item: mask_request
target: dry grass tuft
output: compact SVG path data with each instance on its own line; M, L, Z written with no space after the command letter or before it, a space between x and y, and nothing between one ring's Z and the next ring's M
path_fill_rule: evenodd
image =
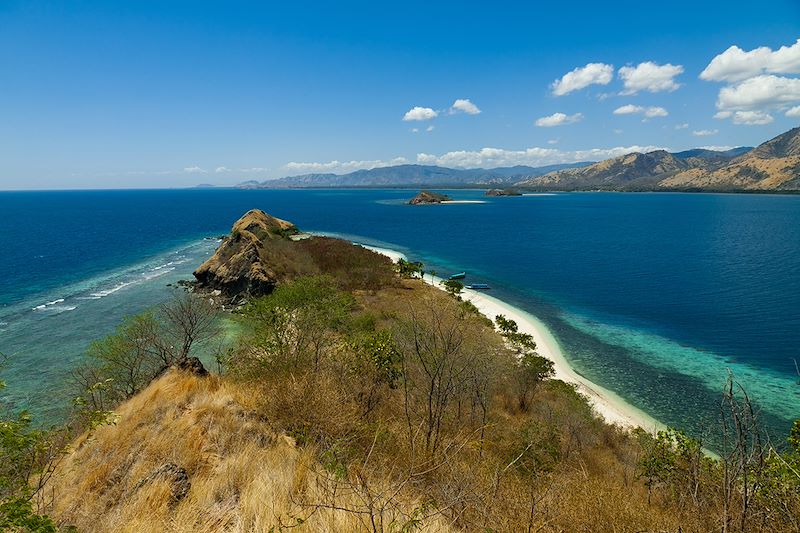
M251 392L240 384L233 385L218 376L202 378L172 370L119 408L120 421L116 426L99 428L93 435L83 435L74 444L74 450L59 468L52 487L55 497L53 513L61 523L76 525L80 531L107 532L239 532L262 531L292 525L296 531L358 531L365 527L357 515L326 507L310 514L304 502L322 501L326 495L320 494L315 472L319 471L313 448L297 448L291 439L274 430L268 420L245 408L243 399L251 399ZM139 486L144 479L169 462L186 470L191 486L184 498L175 502L170 479L159 478ZM447 526L434 521L427 531L450 531ZM342 507L351 507L356 504L340 501Z

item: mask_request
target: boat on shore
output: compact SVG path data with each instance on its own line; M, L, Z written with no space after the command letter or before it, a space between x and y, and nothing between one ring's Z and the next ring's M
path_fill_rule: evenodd
M466 272L462 272L454 274L453 274L448 277L448 280L460 280L465 278L466 276Z

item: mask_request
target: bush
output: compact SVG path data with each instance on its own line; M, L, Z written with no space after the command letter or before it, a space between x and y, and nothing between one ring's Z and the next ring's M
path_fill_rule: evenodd
M348 325L351 312L356 304L352 295L339 290L334 279L328 276L303 277L280 286L270 295L252 301L241 311L247 331L242 343L243 348L232 362L235 371L247 373L270 371L294 371L310 365L317 367L326 353L334 348L336 337L333 333L342 330Z

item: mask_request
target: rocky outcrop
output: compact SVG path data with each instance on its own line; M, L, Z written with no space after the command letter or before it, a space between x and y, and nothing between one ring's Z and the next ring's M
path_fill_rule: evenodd
M209 373L205 368L199 358L195 357L189 357L178 361L175 366L179 369L190 373L200 377L204 377L209 375Z
M411 205L439 204L443 202L450 201L451 199L450 197L444 194L427 191L422 191L409 201L410 206Z
M194 273L197 288L209 290L218 290L223 295L229 298L244 296L258 296L271 293L278 281L279 275L269 263L269 246L277 246L279 242L291 242L289 237L299 233L294 224L271 216L260 210L255 209L248 212L234 224L230 235L224 238L213 256L200 266Z
M191 487L189 477L185 469L173 463L166 463L152 472L148 476L139 481L134 488L135 491L157 480L161 480L165 482L169 485L171 493L171 503L174 505L181 501L188 493Z

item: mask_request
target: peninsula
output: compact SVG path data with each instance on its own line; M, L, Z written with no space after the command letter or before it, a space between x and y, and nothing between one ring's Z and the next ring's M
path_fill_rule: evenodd
M197 268L192 292L125 322L111 337L95 342L86 365L77 371L77 410L68 433L29 432L24 421L5 424L6 443L23 449L11 471L4 460L0 473L11 480L3 505L15 505L14 521L47 525L42 531L180 531L275 530L291 527L297 531L391 531L396 523L407 529L452 532L491 528L498 531L715 530L726 505L734 521L758 519L763 531L787 531L800 508L792 470L800 461L799 421L785 450L765 449L744 468L760 470L768 500L750 493L738 477L727 479L722 474L742 462L736 446L712 460L703 454L702 442L657 423L571 369L552 336L535 318L497 299L436 278L400 254L327 237L292 238L300 233L295 225L254 208L238 220L212 256ZM235 344L219 352L220 340L232 336ZM752 497L745 512L739 503L744 490ZM739 416L736 404L726 403L731 416ZM219 313L232 301L236 311ZM46 489L48 498L34 498Z

